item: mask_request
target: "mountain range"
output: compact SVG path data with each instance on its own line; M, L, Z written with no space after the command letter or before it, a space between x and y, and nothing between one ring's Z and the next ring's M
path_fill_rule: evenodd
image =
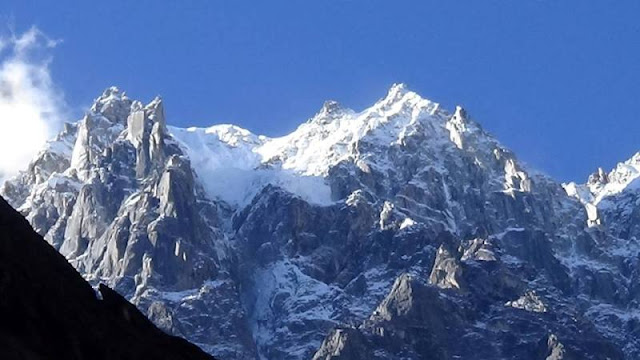
M0 193L91 285L106 284L131 302L161 329L185 338L220 359L628 359L640 358L640 290L638 279L640 275L640 152L609 172L599 169L584 183L563 184L525 165L459 106L450 111L408 89L398 83L370 108L357 112L330 100L291 134L272 139L229 124L203 128L178 128L167 125L162 98L143 105L113 86L99 96L81 120L68 123L19 174L3 183Z

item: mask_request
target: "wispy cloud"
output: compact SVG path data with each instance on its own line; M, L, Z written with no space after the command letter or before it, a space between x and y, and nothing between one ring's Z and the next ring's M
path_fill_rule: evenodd
M6 177L10 176L25 168L47 140L59 129L66 109L63 93L53 83L50 71L50 64L52 60L52 51L60 42L50 38L35 26L20 34L11 31L5 36L0 36L0 183Z

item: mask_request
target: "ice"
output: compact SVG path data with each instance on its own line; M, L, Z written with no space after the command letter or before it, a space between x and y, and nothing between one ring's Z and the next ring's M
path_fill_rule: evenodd
M328 205L332 203L330 190L322 177L308 175L286 169L266 167L264 159L257 150L272 139L262 136L256 136L247 130L231 125L220 125L207 128L193 128L183 129L169 126L169 131L177 140L180 145L187 154L198 177L210 196L221 199L234 206L243 206L250 202L261 189L268 184L275 184L299 196L312 203L322 205Z

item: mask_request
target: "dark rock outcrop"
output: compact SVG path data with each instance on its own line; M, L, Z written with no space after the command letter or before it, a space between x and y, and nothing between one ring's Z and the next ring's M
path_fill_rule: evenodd
M39 235L33 231L29 223L0 197L0 319L0 358L7 359L43 360L49 359L213 359L197 347L183 339L166 334L155 326L131 304L114 291L103 285L99 288L101 300L92 288L63 257Z

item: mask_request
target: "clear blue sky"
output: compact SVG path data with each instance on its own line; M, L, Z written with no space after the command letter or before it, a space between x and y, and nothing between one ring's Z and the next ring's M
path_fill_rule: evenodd
M19 31L35 25L50 36L64 40L54 51L53 76L72 106L86 105L106 87L115 83L134 97L149 100L158 93L165 98L170 123L180 126L234 123L258 133L274 136L285 134L316 112L325 99L334 99L358 111L382 96L393 82L405 82L413 90L448 107L463 104L471 115L528 163L560 180L582 180L599 165L608 168L640 150L640 1L251 1L55 1L3 0L0 15L12 19Z

